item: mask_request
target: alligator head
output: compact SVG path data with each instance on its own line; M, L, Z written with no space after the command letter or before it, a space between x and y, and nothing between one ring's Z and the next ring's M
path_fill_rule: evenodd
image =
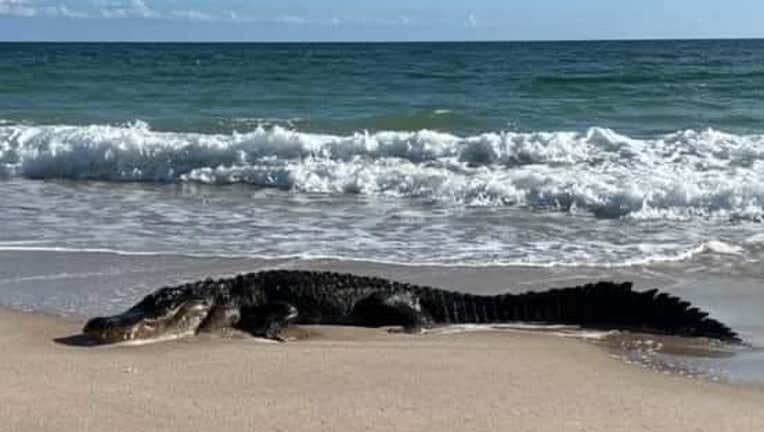
M194 334L206 318L213 306L213 301L205 298L182 299L180 295L162 299L160 303L152 300L150 295L140 303L124 313L108 317L97 317L88 321L82 332L100 343L112 343L145 340L175 338Z

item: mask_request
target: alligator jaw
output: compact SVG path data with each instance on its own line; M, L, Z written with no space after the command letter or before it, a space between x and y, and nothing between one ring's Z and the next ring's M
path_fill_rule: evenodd
M160 316L152 316L140 310L130 310L122 314L106 317L99 317L89 320L83 329L83 334L102 344L110 344L115 343L180 337L195 333L208 314L213 303L205 299L192 299L184 302Z

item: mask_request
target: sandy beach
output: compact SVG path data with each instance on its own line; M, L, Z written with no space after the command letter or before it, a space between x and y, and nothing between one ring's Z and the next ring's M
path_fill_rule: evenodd
M308 338L282 344L262 343L250 338L209 336L141 346L84 347L61 344L54 340L78 333L82 320L6 310L0 313L0 383L0 431L45 431L132 430L155 431L196 430L330 431L345 430L387 431L391 430L484 431L751 431L764 429L764 392L655 373L625 364L589 343L550 336L507 333L416 335L389 334L381 330L315 327L295 331Z

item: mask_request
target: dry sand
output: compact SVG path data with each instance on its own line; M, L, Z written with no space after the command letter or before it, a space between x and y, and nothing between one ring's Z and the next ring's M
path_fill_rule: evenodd
M0 314L0 431L147 431L163 430L255 431L764 431L764 392L655 373L626 365L588 343L551 336L508 333L421 335L388 334L381 330L316 327L305 329L310 338L283 344L260 343L248 338L200 337L143 346L86 348L59 344L54 339L76 333L82 324L79 320L4 310Z

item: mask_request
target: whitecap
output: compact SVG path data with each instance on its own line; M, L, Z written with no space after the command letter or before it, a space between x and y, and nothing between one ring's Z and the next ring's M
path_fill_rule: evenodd
M604 128L592 128L584 133L566 131L521 133L513 132L490 132L464 137L432 130L363 132L346 135L307 133L280 127L259 127L248 133L211 134L152 131L143 121L125 125L56 126L0 125L0 175L7 177L83 179L109 181L233 183L313 193L344 193L425 199L465 206L510 206L558 211L588 212L598 217L681 220L701 218L760 219L764 216L764 135L734 135L710 129L681 131L649 139L635 139Z

